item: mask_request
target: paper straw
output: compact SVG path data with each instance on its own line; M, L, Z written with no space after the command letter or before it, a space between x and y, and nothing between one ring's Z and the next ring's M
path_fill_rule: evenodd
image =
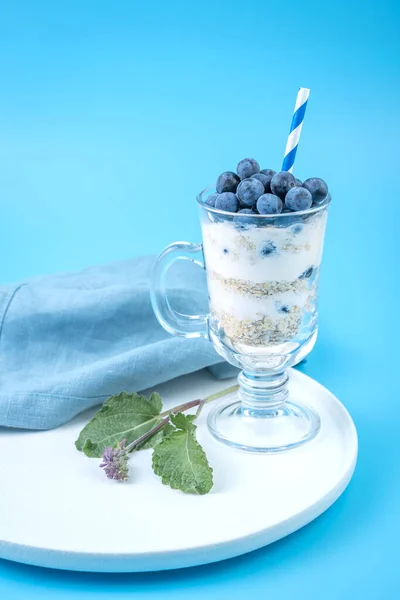
M287 143L282 167L282 171L287 171L292 172L296 154L301 132L310 91L308 88L300 88L297 97L289 135Z

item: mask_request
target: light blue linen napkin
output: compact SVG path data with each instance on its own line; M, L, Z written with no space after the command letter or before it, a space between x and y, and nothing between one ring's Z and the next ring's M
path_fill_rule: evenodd
M110 395L124 390L137 391L211 365L213 375L220 378L232 376L238 371L221 361L210 342L202 339L185 339L167 334L158 323L152 311L149 296L149 283L154 257L143 257L98 267L93 267L80 272L34 278L17 285L0 286L0 425L33 429L49 429L66 422L80 412L102 402ZM170 287L169 299L172 305L183 312L206 312L208 303L204 272L194 265L180 260L168 278Z

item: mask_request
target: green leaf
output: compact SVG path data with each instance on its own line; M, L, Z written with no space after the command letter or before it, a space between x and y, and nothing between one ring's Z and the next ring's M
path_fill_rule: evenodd
M177 428L184 431L194 432L196 430L196 426L193 422L197 416L193 415L185 415L180 412L176 414L170 413L170 420L175 426Z
M83 451L88 457L100 457L107 446L113 447L117 443L125 439L127 445L151 429L161 420L159 416L162 408L161 396L154 392L148 400L143 396L133 393L122 392L118 395L111 396L81 432L75 444L78 450ZM153 439L152 444L157 443L156 435L142 445L141 449L152 446L147 444Z
M162 478L162 483L174 489L178 489L186 493L205 494L211 490L213 484L212 469L209 465L205 452L195 438L194 415L185 416L180 412L176 415L171 415L171 420L178 428L162 440L154 449L152 463L154 473Z
M158 414L161 412L162 408L162 401L161 397L158 393L154 392L153 392L148 400L148 401L154 408L157 412Z

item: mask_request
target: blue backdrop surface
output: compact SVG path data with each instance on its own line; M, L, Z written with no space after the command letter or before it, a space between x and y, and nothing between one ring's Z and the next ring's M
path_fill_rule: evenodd
M195 194L221 171L234 168L240 158L254 155L264 166L279 169L298 86L312 88L296 166L298 177L321 176L329 182L333 197L322 273L319 341L304 370L336 393L350 411L359 430L360 456L354 479L345 494L328 512L305 529L265 549L224 563L177 572L119 576L61 573L0 561L0 598L39 600L71 598L203 598L346 599L354 598L391 600L399 597L400 578L394 557L398 556L400 488L398 462L399 394L396 379L399 333L398 302L400 205L398 186L400 11L398 2L385 0L306 2L259 0L190 2L77 0L64 1L0 1L0 283L6 283L37 274L66 270L157 251L175 239L199 240Z

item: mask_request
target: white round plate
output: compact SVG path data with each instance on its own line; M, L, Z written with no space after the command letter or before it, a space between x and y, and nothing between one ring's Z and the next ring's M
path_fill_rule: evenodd
M2 482L0 497L0 557L24 563L62 569L109 572L132 572L171 569L203 564L239 555L271 543L295 531L317 517L337 499L350 481L357 459L357 434L351 418L341 403L326 389L300 372L292 370L290 382L293 391L300 386L307 391L309 405L315 408L321 416L322 428L317 438L303 447L279 455L257 455L226 447L213 439L206 426L207 409L201 414L197 437L205 449L214 471L214 489L206 496L186 495L162 485L151 469L151 450L139 452L131 457L131 480L125 484L106 479L97 459L89 459L75 449L74 440L93 412L87 412L59 429L42 432L0 429L0 478ZM204 370L157 387L166 407L209 394L232 384L232 380L223 382L215 380Z

